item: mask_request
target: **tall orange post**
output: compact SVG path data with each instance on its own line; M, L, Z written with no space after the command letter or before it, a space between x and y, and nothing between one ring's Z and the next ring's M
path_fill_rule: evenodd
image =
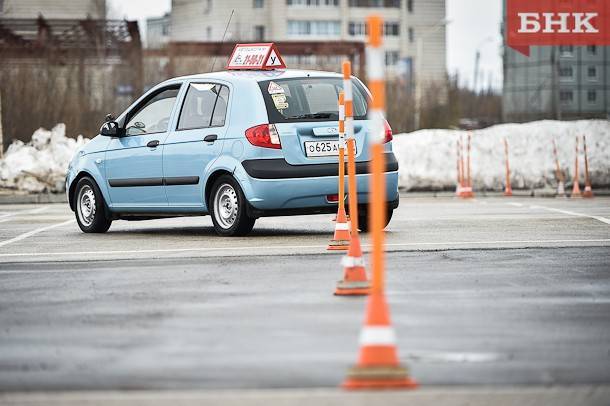
M573 181L573 186L572 193L570 197L573 198L581 198L582 196L579 185L579 147L578 136L576 137L575 148L575 167Z
M557 191L556 197L566 197L565 190L565 179L564 174L560 167L555 139L553 139L553 151L555 160L556 170L556 177L558 182Z
M372 267L373 277L372 291L368 298L365 325L360 336L360 354L357 364L349 371L343 387L349 389L368 389L413 388L417 386L416 382L409 378L406 368L400 365L397 354L395 333L391 325L388 306L385 298L384 287L384 233L386 210L384 139L384 112L385 106L384 55L382 43L383 20L377 16L367 18L369 36L367 50L367 70L368 84L372 94L372 98L368 113L371 122L371 168L369 198L370 210L370 224L372 243Z
M345 159L344 155L345 139L345 107L344 92L340 92L338 103L339 118L338 122L339 142L338 171L338 208L337 215L335 219L335 230L333 238L330 242L326 250L348 250L351 238L344 204L345 194L344 196L345 168Z
M506 196L512 196L512 190L510 177L509 156L509 150L507 140L508 139L504 138L505 159L506 181L505 189L504 194Z
M367 295L370 289L370 283L367 278L359 236L358 227L358 199L355 158L356 144L354 132L353 117L353 97L351 73L351 62L345 61L342 66L343 74L343 88L345 107L345 129L347 141L348 165L348 193L351 231L351 238L349 244L347 255L342 259L342 265L344 266L343 279L338 282L335 291L335 295L344 296Z
M588 156L585 136L583 134L583 148L584 152L585 174L585 188L582 195L585 198L590 198L594 197L592 190L590 178L589 168L588 161Z
M456 142L457 152L456 159L457 157L457 177L456 192L456 196L460 196L462 189L462 174L461 159L462 161L461 152L461 145L460 138L458 138Z

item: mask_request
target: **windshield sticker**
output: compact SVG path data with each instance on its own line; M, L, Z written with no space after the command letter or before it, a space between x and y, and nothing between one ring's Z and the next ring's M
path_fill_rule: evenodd
M276 83L272 81L271 81L268 86L268 93L273 95L274 94L281 94L285 93L284 89L279 85Z
M287 109L289 105L288 105L285 94L281 93L283 94L272 94L271 96L273 101L276 108L276 109L281 110Z

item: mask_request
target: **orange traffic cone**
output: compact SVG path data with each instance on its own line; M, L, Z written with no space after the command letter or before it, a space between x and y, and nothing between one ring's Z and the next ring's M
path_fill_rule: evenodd
M585 188L582 195L585 198L593 198L594 196L592 190L589 171L588 160L587 148L586 143L586 139L584 135L583 136L583 144L585 164Z
M342 386L347 389L384 389L413 388L417 386L416 382L410 378L407 369L399 363L397 352L395 334L390 322L389 309L385 299L384 290L384 233L386 205L385 179L384 174L385 166L383 139L381 131L373 134L371 147L370 208L371 214L369 224L371 232L372 250L371 254L373 281L372 292L368 299L365 324L360 336L360 351L357 364L348 371L347 377ZM384 64L380 50L383 28L383 22L380 17L372 16L367 19L369 42L366 53L373 56L367 60L367 74L372 92L372 102L369 113L373 120L373 128L383 129L383 113L385 102L383 91L385 87L382 74Z
M506 183L505 187L504 196L512 196L512 190L510 176L509 157L508 144L506 138L504 138L505 154L506 179Z
M339 281L334 294L340 296L347 296L368 295L370 292L370 283L367 279L363 256L358 233L356 232L351 237L351 241L347 255L343 257L342 264L344 267L344 276L343 280Z
M582 196L579 185L579 166L578 157L579 153L578 142L578 137L576 137L576 142L575 151L576 155L575 160L575 169L573 181L573 186L572 193L570 197L573 198L581 198Z
M365 324L360 335L360 351L358 363L348 371L347 377L342 386L347 389L381 389L404 388L414 388L419 385L410 377L407 368L399 363L397 352L395 334L389 318L388 307L383 292L375 292L369 296Z
M335 230L333 239L330 242L326 250L348 250L350 242L350 236L349 227L345 211L343 207L339 207L339 210L337 216L337 220L335 224Z

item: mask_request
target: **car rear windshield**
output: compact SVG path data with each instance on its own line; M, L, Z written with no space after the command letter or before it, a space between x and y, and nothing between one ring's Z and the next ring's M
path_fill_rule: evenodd
M259 82L266 106L270 123L276 123L310 121L325 121L338 120L338 96L343 87L343 82L341 78L307 78L279 79ZM355 120L366 118L367 110L367 98L365 89L358 81L352 79L354 116Z

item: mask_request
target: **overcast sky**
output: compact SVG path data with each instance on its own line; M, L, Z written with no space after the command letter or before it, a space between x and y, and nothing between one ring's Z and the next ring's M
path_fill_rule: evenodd
M471 86L473 82L475 56L477 47L481 51L479 84L483 83L486 87L492 80L494 88L499 89L502 85L501 41L500 28L502 0L447 0L447 19L451 21L448 26L447 33L447 67L450 74L459 73L461 83ZM107 0L111 17L120 18L137 19L145 36L145 18L153 16L160 16L171 9L171 0Z

